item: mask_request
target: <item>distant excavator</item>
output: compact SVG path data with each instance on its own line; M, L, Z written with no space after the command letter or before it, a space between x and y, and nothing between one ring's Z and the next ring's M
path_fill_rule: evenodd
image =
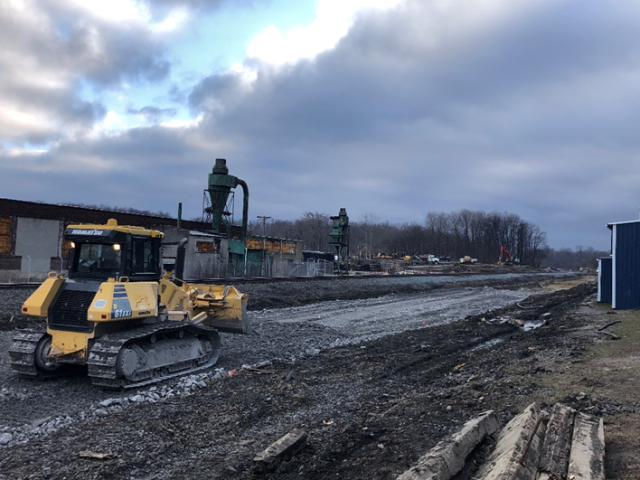
M498 264L511 265L517 263L518 263L517 259L512 259L512 257L510 251L503 246L500 246L500 250Z
M95 385L115 389L137 387L208 368L216 363L221 349L220 332L249 333L246 315L247 295L239 292L234 286L189 284L181 280L186 239L181 242L176 263L177 278L170 272L162 274L161 244L162 232L131 226L122 226L110 219L106 225L69 225L64 235L71 247L68 278L53 271L40 287L27 299L22 308L22 314L46 319L47 331L25 330L18 332L9 351L13 370L22 376L34 378L56 376L74 368L84 367Z

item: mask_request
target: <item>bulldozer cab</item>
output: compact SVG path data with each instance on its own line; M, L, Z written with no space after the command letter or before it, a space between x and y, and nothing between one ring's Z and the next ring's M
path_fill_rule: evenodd
M122 277L126 277L131 281L158 281L161 276L161 261L160 246L163 235L160 231L142 229L141 227L118 226L116 220L109 220L108 225L68 225L64 236L71 246L68 266L69 278L78 280L95 281L106 281L109 277L118 280Z
M90 273L97 273L99 272L109 274L112 276L121 274L122 266L120 244L108 244L84 242L79 241L77 244L77 251L78 259L74 266L73 271L79 273L85 274Z

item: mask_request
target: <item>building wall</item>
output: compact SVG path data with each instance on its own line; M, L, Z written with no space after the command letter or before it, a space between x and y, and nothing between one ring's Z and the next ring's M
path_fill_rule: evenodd
M640 222L627 222L629 223L614 224L612 231L612 243L613 247L612 258L612 309L635 309L640 308Z
M47 220L28 218L18 218L17 222L15 246L15 256L22 256L21 267L22 272L47 272L51 270L52 266L52 260L60 256L61 252L60 248L61 244L61 232L62 226L60 220Z
M228 240L215 235L201 234L189 230L181 229L171 226L158 228L166 234L163 240L163 260L170 263L175 261L178 243L184 238L188 239L185 251L185 267L183 276L185 280L205 278L215 278L226 275L225 267L228 262Z
M214 278L247 274L252 275L254 270L262 276L266 272L286 272L286 268L276 267L302 263L302 242L283 239L254 237L248 241L255 249L249 248L246 258L244 244L214 235L196 232L208 226L198 222L183 221L181 230L175 226L176 220L161 217L105 211L96 209L27 202L0 198L0 282L25 278L31 273L31 280L38 278L38 273L43 279L49 271L66 269L67 242L63 242L64 226L71 224L91 223L102 224L114 217L120 225L134 225L163 231L165 235L163 242L163 259L168 262L175 261L176 247L183 238L190 238L186 250L184 279ZM244 259L255 259L255 265L248 265ZM239 251L232 254L234 244ZM262 259L270 267L265 270ZM235 257L236 265L229 261Z
M15 200L0 198L0 282L27 280L30 263L31 280L46 276L47 272L61 269L66 267L65 261L57 257L65 256L68 249L63 244L58 226L87 223L104 224L111 218L115 218L120 225L131 225L152 228L162 225L175 225L177 221L173 219L151 215L123 213L91 208L77 207ZM207 228L202 222L182 221L183 228Z
M223 265L226 263L221 254L221 244L228 241L222 238L205 235L199 235L193 234L190 238L185 257L188 268L185 268L185 277L194 279L207 278L218 278L224 271Z

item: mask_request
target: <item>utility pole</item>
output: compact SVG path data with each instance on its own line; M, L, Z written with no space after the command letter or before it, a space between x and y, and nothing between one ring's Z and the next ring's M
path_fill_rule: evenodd
M263 220L263 245L262 266L262 276L266 276L265 257L266 259L266 220L272 218L269 216L258 216L256 217Z

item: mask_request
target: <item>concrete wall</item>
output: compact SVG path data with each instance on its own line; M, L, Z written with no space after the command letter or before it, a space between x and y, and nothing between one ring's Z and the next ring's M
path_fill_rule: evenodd
M61 222L58 220L48 220L19 217L17 221L15 249L15 256L22 256L21 268L22 272L47 272L51 270L51 265L52 257L58 257L60 253L61 240L60 236L61 232Z
M210 235L204 235L192 234L189 239L186 252L185 278L199 279L200 278L212 278L224 276L224 266L227 262L221 253L221 247L222 243L227 243L227 239L223 239Z
M228 261L228 240L215 235L211 235L173 227L162 227L161 229L165 234L163 241L163 250L162 254L164 262L171 262L175 260L178 243L184 238L188 238L185 253L185 262L184 279L214 278L226 275L226 265Z

